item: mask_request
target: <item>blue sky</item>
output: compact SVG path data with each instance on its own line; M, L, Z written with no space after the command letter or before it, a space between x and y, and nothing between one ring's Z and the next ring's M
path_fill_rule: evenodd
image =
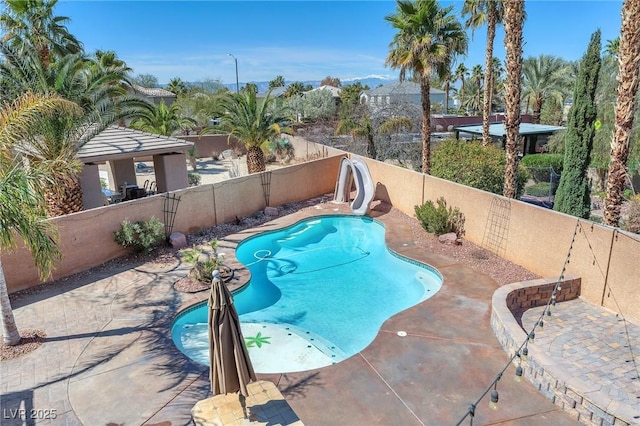
M396 10L395 1L241 1L76 1L60 0L55 13L72 18L68 28L84 44L87 51L92 53L95 49L114 50L136 73L154 74L161 84L176 76L186 81L197 81L208 78L221 80L226 84L235 83L235 64L230 52L238 59L239 82L268 81L281 74L288 81L320 80L326 76L338 77L345 83L348 79L377 75L397 78L397 72L384 66L389 44L395 31L384 18ZM591 34L599 27L602 31L603 44L619 35L622 0L582 1L555 1L527 0L525 6L527 17L524 30L524 57L551 54L570 60L580 59L586 49ZM484 64L486 29L481 27L470 40L468 56L458 59L471 69L475 64ZM503 31L500 26L496 38L494 56L504 59ZM441 1L442 6L453 4L459 14L462 1Z

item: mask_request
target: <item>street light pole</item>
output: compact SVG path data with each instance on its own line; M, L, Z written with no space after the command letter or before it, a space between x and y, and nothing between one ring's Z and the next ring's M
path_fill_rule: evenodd
M236 82L236 93L239 93L239 89L238 72L238 63L237 59L233 54L229 53L228 52L228 56L230 56L234 59L235 63Z

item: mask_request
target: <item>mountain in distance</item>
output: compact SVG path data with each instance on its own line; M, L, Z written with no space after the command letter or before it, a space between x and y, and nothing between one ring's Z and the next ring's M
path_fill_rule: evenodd
M371 89L375 88L381 85L389 84L397 81L397 77L376 75L369 75L369 76L346 79L341 79L341 87L359 82L364 86L366 85ZM269 87L269 81L263 81L259 82L250 82L248 83L256 84L258 88L258 93L262 93L267 91ZM304 85L310 85L315 88L319 87L321 80L309 80L300 82ZM224 86L230 90L236 90L236 83L224 84ZM292 80L290 81L286 81L286 86L294 82L298 80ZM247 82L240 82L241 89Z

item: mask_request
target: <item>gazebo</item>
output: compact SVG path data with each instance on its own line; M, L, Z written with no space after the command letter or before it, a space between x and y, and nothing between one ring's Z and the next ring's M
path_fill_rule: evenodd
M93 138L79 150L77 157L84 163L84 169L80 177L83 194L83 201L85 209L95 208L104 205L104 197L101 186L98 165L108 163L109 189L117 191L126 184L135 184L137 180L134 160L153 159L157 192L166 192L189 187L187 164L185 152L192 147L194 143L172 137L158 135L123 127L111 126Z
M523 139L523 144L520 151L522 155L531 154L544 151L543 147L546 142L546 137L552 135L558 131L566 129L565 127L527 123L521 123L519 127L519 134ZM506 133L503 122L498 123L491 123L489 126L489 133L490 137L500 140L503 148L506 146ZM452 127L458 140L461 133L477 136L482 136L483 132L483 125L474 125L458 126ZM540 143L539 136L545 136L544 143Z

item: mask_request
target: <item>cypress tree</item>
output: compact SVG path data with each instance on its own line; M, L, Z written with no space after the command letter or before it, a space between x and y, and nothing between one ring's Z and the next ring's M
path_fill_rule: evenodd
M565 153L563 167L559 185L554 202L554 209L577 217L588 218L590 214L590 189L587 177L587 170L591 160L591 153L595 131L595 123L597 112L595 97L601 60L600 56L601 44L601 33L598 29L591 37L588 49L581 61L579 72L574 91L573 104L569 114L565 139Z

